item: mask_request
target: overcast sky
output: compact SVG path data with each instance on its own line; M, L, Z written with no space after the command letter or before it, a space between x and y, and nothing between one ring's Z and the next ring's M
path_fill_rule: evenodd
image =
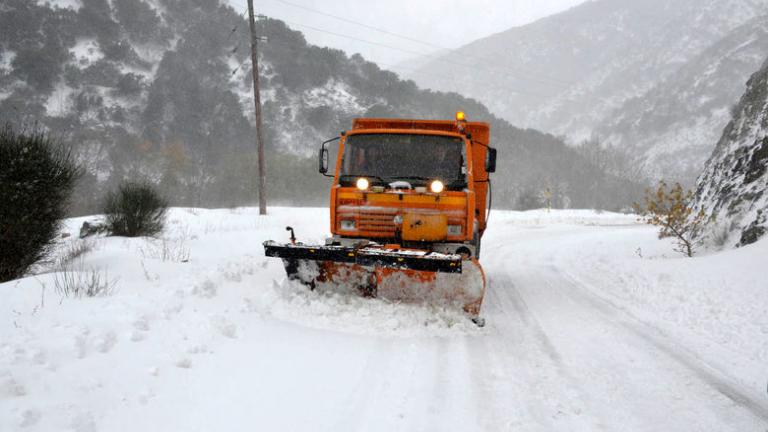
M288 22L291 27L304 33L310 43L342 49L350 54L357 53L384 66L390 66L417 56L420 53L431 53L437 51L438 47L455 48L472 41L537 19L569 8L585 1L581 0L397 0L376 1L360 0L255 0L255 10L259 13ZM334 18L328 15L339 17L419 41L409 40ZM393 49L322 32L321 30L397 48ZM246 0L229 0L238 10L245 10ZM325 16L307 9L323 12Z

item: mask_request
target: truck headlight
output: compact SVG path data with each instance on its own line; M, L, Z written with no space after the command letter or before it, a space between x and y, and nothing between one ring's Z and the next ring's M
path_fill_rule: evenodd
M462 233L462 226L460 225L448 225L447 230L447 234L450 236L460 236Z
M363 190L363 191L368 189L370 185L370 182L365 178L359 178L356 183L356 185L359 190Z
M341 230L350 231L354 231L356 228L356 222L353 220L342 220L340 224L340 228Z
M440 180L436 180L431 183L430 188L433 193L441 193L444 189L444 184Z

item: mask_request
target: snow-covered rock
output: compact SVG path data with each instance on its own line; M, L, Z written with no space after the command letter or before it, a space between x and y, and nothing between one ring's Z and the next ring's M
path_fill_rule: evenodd
M735 109L735 117L727 126L711 157L707 163L704 173L699 177L696 204L697 209L701 209L716 222L710 230L702 234L711 240L729 246L735 245L742 246L754 243L764 235L768 229L768 60L761 69L749 79L746 92Z

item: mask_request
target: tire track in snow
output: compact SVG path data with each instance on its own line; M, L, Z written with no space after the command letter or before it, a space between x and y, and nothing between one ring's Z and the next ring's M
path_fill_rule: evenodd
M509 419L510 410L517 414L503 426L508 430L583 430L588 431L602 429L601 423L591 419L578 401L583 400L580 394L579 383L566 369L559 354L521 296L509 275L501 272L495 275L489 290L489 302L486 314L493 317L490 322L492 331L487 340L494 346L491 358L496 367L515 389L515 395L504 394L506 389L495 387L493 398L500 396L505 400L496 402L490 417ZM519 413L524 405L528 413ZM540 379L534 383L534 376Z
M477 424L484 430L491 430L499 425L504 424L495 407L490 407L495 401L494 384L499 378L495 371L490 354L490 350L494 348L488 346L488 337L485 335L477 337L466 337L464 342L467 347L467 350L474 353L474 358L470 359L470 367L472 399L474 403Z
M392 415L392 422L397 423L391 430L414 430L413 425L420 417L424 409L423 404L427 402L419 399L419 390L418 386L421 382L422 375L417 374L417 369L422 365L423 357L414 343L406 349L406 362L400 362L399 365L405 369L405 373L398 377L398 386L392 388L392 393L397 396L388 399L394 400Z
M450 355L446 341L441 339L436 343L431 352L432 357L429 363L431 365L430 372L430 378L431 387L429 392L430 396L427 408L427 415L423 415L421 421L413 430L420 431L427 431L434 426L431 419L447 409L447 402L446 395L448 391L448 383L450 379L450 372L446 366L445 361L445 356Z
M557 351L541 325L533 314L525 301L521 296L514 284L508 279L510 288L508 298L510 304L518 314L521 320L534 334L541 347L543 352L549 357L560 372L570 379L570 375L565 371L561 356Z
M736 407L734 403L688 367L624 325L627 320L620 311L604 303L601 309L582 298L582 287L575 285L562 276L556 266L547 264L540 266L530 266L520 276L520 281L525 284L521 294L534 312L542 317L542 327L548 331L553 344L562 355L570 370L586 378L583 387L588 405L614 429L620 425L627 430L643 430L652 425L665 430L754 430L756 425L765 423L760 417ZM606 410L606 405L615 403L614 409Z
M515 282L520 283L519 290L549 335L552 342L573 372L583 380L583 388L591 398L589 405L599 408L603 405L599 413L614 430L754 430L767 432L765 401L759 399L758 393L739 387L735 380L727 378L729 373L711 368L690 351L678 348L674 340L668 338L652 325L637 320L642 335L619 324L625 311L612 305L606 307L619 319L613 320L588 303L563 295L569 291L589 290L590 284L569 283L556 264L565 257L559 247L561 241L570 241L568 237L586 230L581 228L574 232L554 227L536 236L523 230L490 238L518 247L497 247L486 262L488 268L493 264L501 270L509 268ZM590 251L576 252L590 258ZM547 289L539 293L538 287Z
M530 424L531 419L536 419L537 424L548 422L548 416L540 405L531 404L530 392L524 390L525 382L518 382L518 374L510 368L520 364L531 364L531 361L521 361L531 354L524 348L525 341L524 328L518 316L512 314L501 299L499 292L504 284L501 279L489 276L489 288L486 293L487 298L485 302L483 315L487 318L486 334L473 344L476 352L481 353L485 370L473 369L473 383L485 380L489 382L482 396L484 406L478 410L480 424L487 430L498 430L501 424L504 430L516 430L523 425Z
M751 396L721 376L717 370L709 366L694 354L679 344L675 344L664 336L658 329L640 320L629 312L596 295L588 288L582 285L571 277L561 273L555 267L551 266L552 271L557 272L573 286L576 290L566 290L567 294L576 299L587 303L606 317L610 321L620 325L637 336L641 338L694 373L697 377L737 405L762 420L768 422L768 407L764 402L756 400ZM618 316L617 311L622 311L622 316Z
M431 375L425 373L430 367L424 363L425 352L422 345L417 343L418 339L381 338L370 353L365 366L361 371L360 380L357 386L345 399L349 404L343 415L330 430L371 430L375 431L404 430L431 430L432 424L423 429L418 428L418 422L426 420L424 414L427 402L423 397L424 393L422 386L431 384Z
M382 339L369 353L365 365L360 372L359 380L355 388L345 400L347 408L341 415L334 426L326 429L330 431L353 430L365 430L366 420L378 417L372 416L369 412L372 407L376 407L377 398L383 391L387 375L391 368L394 347L392 340ZM371 384L371 377L376 377L375 382Z

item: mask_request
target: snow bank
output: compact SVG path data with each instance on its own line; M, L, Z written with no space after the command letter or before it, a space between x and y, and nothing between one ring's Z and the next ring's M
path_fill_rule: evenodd
M300 339L290 338L303 357L318 356L316 342L335 338L331 335L375 335L387 338L431 338L480 332L458 312L427 307L364 299L335 292L312 292L286 281L280 260L264 258L261 243L268 239L287 240L286 225L296 226L299 239L308 242L322 241L328 222L328 209L271 209L269 217L259 217L256 209L212 210L172 209L163 239L101 238L91 242L92 251L67 266L71 270L84 273L95 272L114 284L113 295L93 298L66 298L56 291L56 279L61 277L53 263L36 276L0 285L0 413L0 430L7 431L29 426L30 430L96 430L96 425L104 425L107 430L122 430L120 421L150 403L184 397L185 388L172 389L183 374L194 374L200 363L237 362L242 350L257 349L247 354L254 362L261 354L251 340L265 339L272 342L298 332ZM61 241L54 261L59 262L77 242L78 229L86 217L69 220L64 230L73 236ZM145 430L175 430L176 413L153 424L148 419ZM262 371L272 375L286 359L272 348L268 361L277 363L273 368ZM342 348L332 355L345 355Z
M638 217L635 215L589 210L556 210L548 211L545 209L534 210L521 212L507 211L492 211L491 217L493 226L502 225L551 225L555 224L596 226L617 225L636 225Z
M546 353L556 350L534 326L536 314L553 311L562 326L570 325L559 304L546 305L546 310L531 308L527 317L508 304L514 285L492 285L486 298L487 328L478 329L454 310L366 299L330 290L311 291L285 281L281 261L264 258L261 243L268 239L287 240L286 224L294 227L301 242L322 242L329 224L327 209L271 208L268 217L259 217L256 209L211 210L172 209L164 237L157 239L100 238L89 242L90 252L65 264L70 271L100 275L113 287L111 294L92 298L67 298L56 292L57 269L81 241L75 238L84 218L70 219L63 230L73 235L61 241L54 260L34 276L0 286L0 430L74 431L161 430L378 430L500 430L514 423L526 430L539 430L539 418L560 418L570 397L557 373L568 361L551 370ZM669 243L656 240L653 229L636 225L633 215L572 211L494 212L484 246L484 265L491 282L513 268L532 280L545 271L569 289L586 290L694 352L705 363L764 394L764 366L768 360L768 311L762 267L768 242L721 254L685 260L670 253ZM560 430L590 430L589 416L601 417L599 410L562 421ZM636 400L626 400L611 408L631 410ZM546 396L531 397L543 384ZM547 393L548 383L556 383L557 392ZM529 406L522 411L508 410L508 406ZM579 376L583 371L575 369L566 375Z
M768 362L768 283L761 271L768 256L768 240L742 249L688 259L673 254L667 242L660 242L653 237L654 233L644 236L629 232L618 238L622 243L610 241L599 243L589 239L569 246L566 251L575 252L575 248L588 248L595 253L589 260L571 260L569 274L612 303L620 306L643 321L660 328L675 340L697 352L706 362L758 392L764 394L766 383L765 366Z
M688 258L674 252L671 240L658 241L655 228L634 224L631 216L589 215L589 212L552 212L553 223L539 215L503 214L496 218L490 234L505 247L495 246L485 249L486 267L500 266L531 266L549 274L555 272L634 318L658 330L687 349L692 350L703 362L748 387L756 394L764 395L766 382L765 367L768 362L768 285L762 270L768 251L768 240L736 250ZM612 226L590 227L590 223L601 220ZM573 226L558 226L569 221Z

